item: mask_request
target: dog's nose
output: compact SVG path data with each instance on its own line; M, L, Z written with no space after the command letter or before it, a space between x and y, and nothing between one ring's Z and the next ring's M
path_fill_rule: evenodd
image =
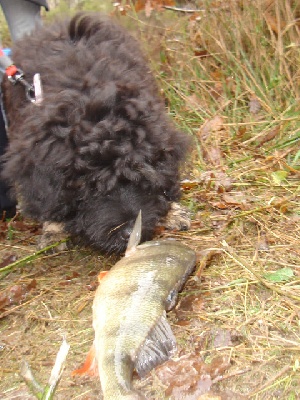
M121 231L121 239L126 242L129 240L130 235L132 231L132 228L127 227L125 228Z

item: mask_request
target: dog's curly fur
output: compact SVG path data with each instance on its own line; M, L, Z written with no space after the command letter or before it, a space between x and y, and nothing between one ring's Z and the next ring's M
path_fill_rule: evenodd
M4 83L4 96L9 125L10 144L5 157L4 175L10 182L15 184L20 194L24 213L38 220L62 222L68 232L107 252L120 252L125 249L127 240L138 212L141 208L143 217L142 240L150 239L159 220L167 214L171 202L179 199L179 165L185 155L189 139L173 126L167 115L155 81L136 41L129 33L108 17L101 15L81 13L69 20L60 21L37 30L14 45L12 56L15 64L24 71L27 80L32 81L34 73L40 73L45 97L39 107L26 100L24 88L19 83L13 86L8 82Z

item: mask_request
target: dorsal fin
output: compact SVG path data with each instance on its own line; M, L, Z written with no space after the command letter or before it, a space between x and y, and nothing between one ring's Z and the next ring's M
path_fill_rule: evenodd
M134 252L136 248L140 242L141 238L142 220L142 215L141 210L140 210L137 217L128 241L127 249L126 250L125 257L127 257Z

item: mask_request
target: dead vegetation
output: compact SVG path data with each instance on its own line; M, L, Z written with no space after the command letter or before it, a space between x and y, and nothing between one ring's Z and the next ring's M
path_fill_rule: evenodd
M298 399L300 395L299 374L300 347L299 326L300 298L300 237L299 66L299 6L297 2L273 0L230 1L220 8L220 2L196 2L198 12L155 11L135 13L129 6L126 12L114 11L125 25L137 32L152 58L154 68L168 107L176 122L194 136L194 147L184 171L183 202L192 211L192 226L188 232L161 232L162 236L176 237L188 244L198 252L197 270L184 289L178 305L169 315L179 348L176 357L134 384L151 399ZM46 383L64 335L71 346L63 376L56 395L56 399L99 399L100 388L96 378L71 378L71 371L82 363L93 339L91 320L91 306L98 272L115 264L116 258L107 259L89 249L76 248L56 254L43 254L5 271L0 282L0 394L2 399L33 399L19 376L21 360L26 360L41 383ZM34 254L39 227L30 221L20 219L10 223L2 222L0 227L2 268L18 259Z

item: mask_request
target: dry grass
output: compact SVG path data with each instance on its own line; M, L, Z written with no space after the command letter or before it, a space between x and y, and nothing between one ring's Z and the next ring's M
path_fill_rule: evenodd
M300 395L299 374L300 347L299 326L300 298L299 87L299 6L294 1L255 0L220 3L198 2L199 13L179 17L175 12L153 13L150 18L130 12L120 20L138 33L153 61L153 66L173 117L179 125L193 135L195 146L184 171L183 202L193 213L192 229L187 232L163 232L164 236L172 236L188 244L199 253L198 279L191 278L180 297L179 306L169 314L179 347L179 354L195 354L206 364L220 356L230 364L224 373L215 375L209 392L212 399L298 399ZM36 281L36 286L28 292L22 304L8 307L1 318L0 389L2 399L30 399L18 375L21 358L26 358L41 381L47 380L63 335L67 336L71 348L64 374L57 393L57 399L99 399L99 386L97 380L70 377L70 372L81 363L93 339L91 321L92 285L100 269L107 269L116 259L107 260L88 249L74 249L60 254L43 256L14 270L0 281L1 289ZM1 258L10 253L25 256L34 253L36 235L15 230L10 240L4 240L0 247ZM164 399L166 386L158 370L136 384L152 399Z

